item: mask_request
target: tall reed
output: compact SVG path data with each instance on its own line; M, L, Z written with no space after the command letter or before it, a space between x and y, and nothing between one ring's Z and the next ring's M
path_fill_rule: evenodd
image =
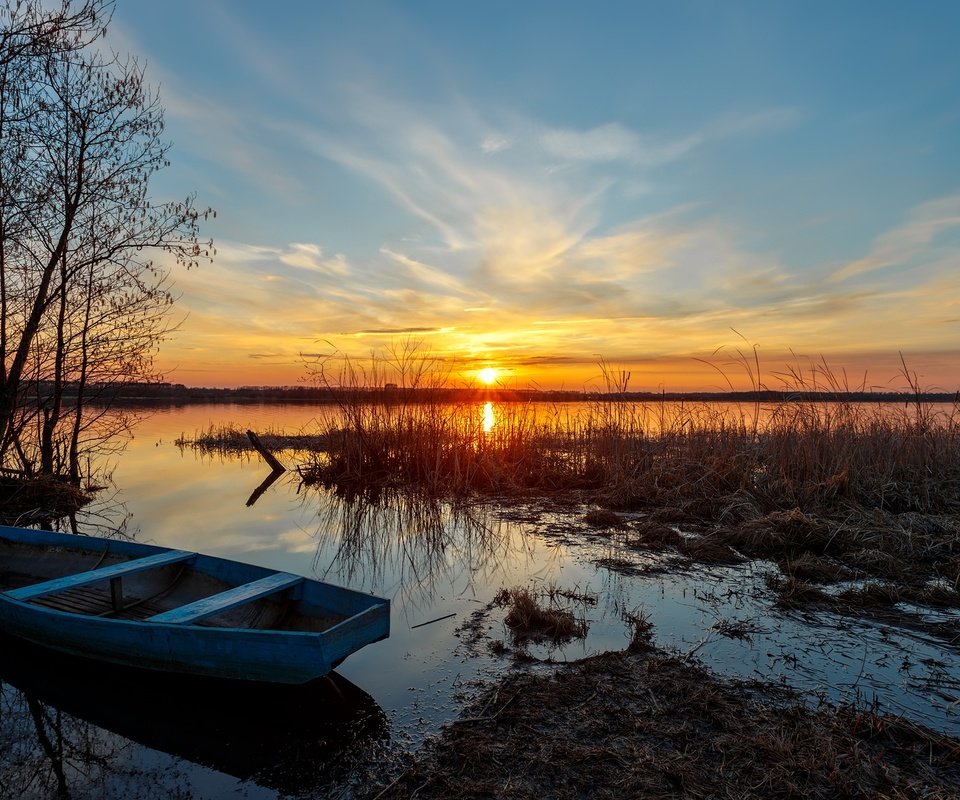
M406 401L402 387L374 398L357 395L320 424L324 451L315 451L301 470L305 479L349 492L381 487L414 487L442 497L473 493L511 495L537 493L558 496L577 491L592 500L618 508L671 507L708 519L742 511L747 516L798 507L815 512L853 506L900 512L948 513L960 510L960 417L957 406L937 409L925 402L913 376L904 371L917 397L910 405L851 402L845 379L822 364L808 370L790 369L780 377L791 399L774 404L631 402L626 397L630 374L602 365L608 381L606 399L588 406L512 403L497 406L497 420L491 427L476 405L436 404ZM828 389L835 399L807 401L802 398Z

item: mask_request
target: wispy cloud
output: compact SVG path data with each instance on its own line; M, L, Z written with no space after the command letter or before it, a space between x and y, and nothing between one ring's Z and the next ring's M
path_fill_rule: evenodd
M487 154L494 154L510 148L513 144L512 140L506 137L494 134L490 134L483 138L480 145L481 151Z
M929 258L937 252L930 247L941 234L960 225L960 195L953 195L922 204L911 212L904 223L878 237L867 255L851 262L836 271L831 277L832 283L841 282L863 274L894 266L909 267L920 255Z
M388 328L363 330L358 332L359 335L366 335L370 334L383 335L383 334L394 335L416 333L437 333L442 331L443 329L423 327L408 327L406 328Z
M618 123L609 123L589 130L559 129L547 130L540 135L539 141L544 151L548 156L568 162L600 162L625 161L649 167L674 162L703 142L702 135L688 135L673 141L658 141L642 136Z
M332 257L324 257L324 253L318 245L302 243L291 243L288 250L277 254L280 261L289 266L320 274L342 279L351 275L351 269L344 254L337 254Z
M296 231L250 230L246 241L218 242L218 261L179 278L190 336L164 353L166 359L204 365L243 361L298 370L299 351L342 336L360 353L398 336L424 334L450 363L496 358L521 370L589 363L599 354L652 365L661 354L693 353L728 340L733 326L773 348L851 349L911 347L932 350L960 315L960 293L952 276L959 252L951 236L960 224L960 194L922 204L845 265L798 266L775 248L762 248L724 213L677 189L683 175L696 170L726 142L778 136L806 123L813 114L786 100L775 108L742 106L688 123L655 124L609 115L536 118L534 113L476 102L452 89L446 96L411 97L375 69L325 72L293 69L282 51L268 47L220 6L226 23L221 33L246 54L250 78L284 101L268 114L250 112L243 97L202 96L189 82L161 75L168 111L191 140L205 142L202 158L220 163L227 178L243 176L265 209L328 191L316 176L335 173L359 199L352 249L311 228L312 220ZM912 270L910 287L902 286L905 269Z
M386 247L382 247L379 252L403 267L411 280L418 285L431 287L433 290L440 289L459 294L474 296L474 301L479 298L480 293L467 285L460 279L437 267L431 266L406 255Z

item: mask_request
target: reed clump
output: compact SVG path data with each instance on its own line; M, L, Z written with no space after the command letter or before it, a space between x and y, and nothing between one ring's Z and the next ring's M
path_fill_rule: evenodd
M174 441L174 445L181 449L192 449L205 455L222 456L235 456L256 451L245 428L229 424L223 425L210 424L206 429L196 431L191 437L184 433ZM326 449L328 445L324 434L308 433L289 433L280 430L268 429L258 433L259 439L268 450L275 451L285 450L318 452Z
M823 364L805 372L789 369L783 380L785 390L771 400L753 403L632 402L627 397L628 374L607 371L609 391L601 401L573 406L526 403L472 405L407 401L402 388L375 395L346 392L342 407L319 423L318 442L301 467L302 480L351 495L391 488L413 489L435 497L539 498L593 505L582 521L606 535L619 535L640 548L672 548L692 559L731 564L742 557L771 559L781 565L784 574L815 585L853 578L894 579L916 588L937 577L960 584L960 405L927 403L913 375L903 369L913 400L906 403L864 402L864 387L850 387ZM678 523L700 535L690 538L671 526ZM766 388L756 380L760 367L750 367L757 393Z
M494 598L494 605L507 607L507 614L504 621L510 630L514 641L520 643L527 641L561 643L586 636L587 630L586 619L576 617L571 610L556 606L556 597L569 596L553 588L548 588L542 595L550 604L545 606L541 604L541 595L525 587L502 588Z
M818 607L831 607L837 604L836 598L808 581L791 575L784 577L777 575L769 575L766 582L769 588L775 592L777 597L776 604L783 608Z
M588 526L600 529L622 529L626 527L626 523L623 517L615 512L608 509L597 508L591 510L584 515L583 520Z
M784 558L777 563L783 574L809 583L830 584L851 579L855 576L855 572L835 559L818 556L807 551L797 556Z
M671 508L679 515L704 521L749 522L774 514L816 516L844 509L878 509L887 514L954 515L960 508L960 417L956 407L934 410L920 403L907 407L884 403L868 404L842 401L788 402L746 409L736 404L668 405L612 401L576 408L517 403L499 405L492 413L476 406L403 402L386 395L380 402L356 401L321 423L316 449L301 469L305 481L332 487L375 485L409 487L449 496L472 494L578 496L612 510Z

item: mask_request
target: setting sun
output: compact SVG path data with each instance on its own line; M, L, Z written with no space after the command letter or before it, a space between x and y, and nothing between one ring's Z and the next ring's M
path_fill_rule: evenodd
M489 385L495 383L498 377L498 370L492 367L487 367L478 371L477 376L482 383Z

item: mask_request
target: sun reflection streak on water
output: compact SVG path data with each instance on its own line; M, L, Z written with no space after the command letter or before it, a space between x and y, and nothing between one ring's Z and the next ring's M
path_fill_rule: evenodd
M482 424L484 433L487 434L491 433L496 424L496 416L492 402L488 401L483 406L482 414L483 420Z

